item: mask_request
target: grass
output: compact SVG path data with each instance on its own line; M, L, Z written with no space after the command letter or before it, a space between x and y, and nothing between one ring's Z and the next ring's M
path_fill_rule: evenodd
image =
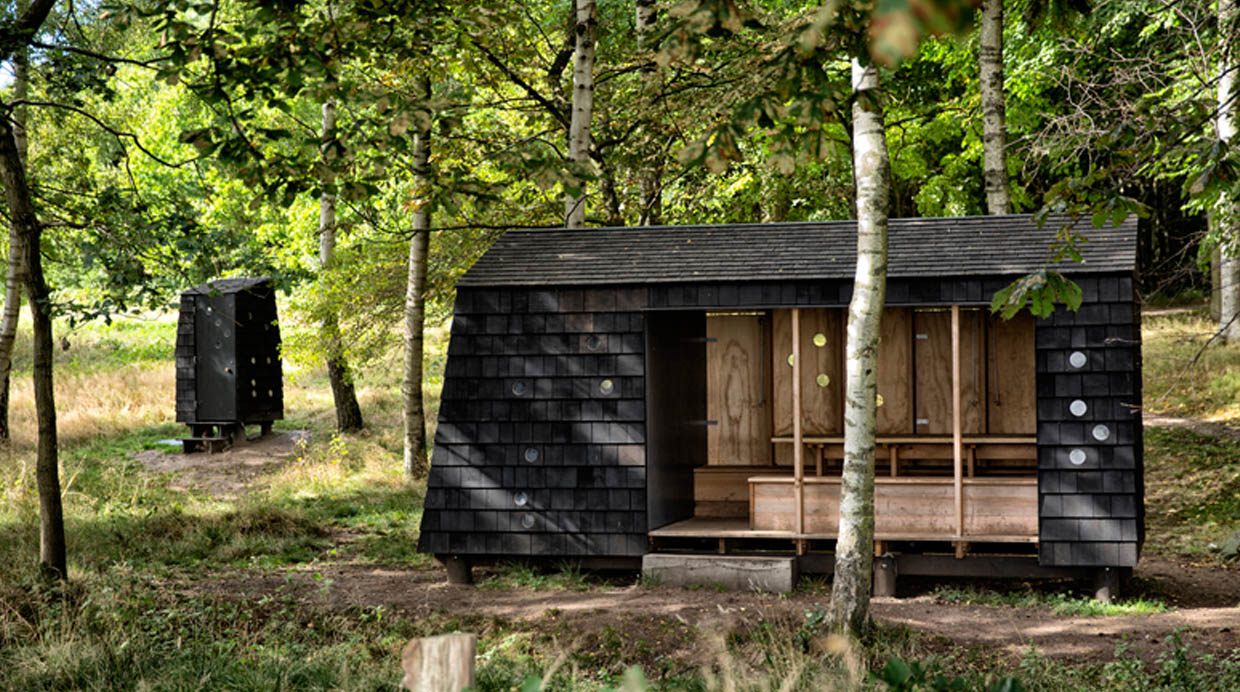
M1208 555L1210 543L1220 544L1240 528L1240 441L1203 436L1184 429L1148 428L1145 433L1146 460L1147 550L1156 554L1179 555L1199 557Z
M1060 591L1052 592L1041 592L1032 590L1008 591L997 591L968 586L941 586L932 591L932 597L941 602L957 604L1020 608L1025 609L1033 608L1048 609L1059 615L1088 617L1142 615L1167 612L1169 608L1159 600L1141 598L1124 599L1109 603L1102 603L1089 597L1071 595Z
M1240 424L1240 347L1223 345L1216 342L1202 350L1217 328L1209 318L1206 307L1189 311L1143 317L1142 329L1144 404L1146 412L1165 415L1194 417L1212 421Z

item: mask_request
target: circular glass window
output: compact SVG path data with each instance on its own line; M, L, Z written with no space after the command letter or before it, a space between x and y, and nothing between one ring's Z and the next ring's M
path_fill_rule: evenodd
M1088 363L1088 357L1082 351L1073 351L1069 357L1069 364L1074 368L1082 368Z
M526 529L532 529L535 524L535 517L531 514L527 513L522 515L521 522L522 527Z
M1078 399L1071 402L1069 409L1072 415L1079 417L1085 415L1088 410L1088 406L1085 401Z
M787 362L790 367L794 366L795 362L795 358L793 354L789 354L787 358Z
M825 388L830 384L830 380L829 376L824 373L817 374L816 380L817 386Z
M1092 435L1096 440L1103 441L1108 440L1111 434L1109 428L1105 425L1095 425L1092 431Z
M527 447L524 451L524 460L529 463L533 463L538 461L540 455L538 449L534 447Z
M1069 461L1074 465L1078 466L1084 464L1087 458L1087 456L1084 450L1079 448L1075 448L1070 451L1069 456Z
M877 407L882 407L884 403L884 399L882 395L878 394L876 398L876 403Z
M813 336L813 343L815 346L821 348L826 346L827 340L826 335L822 333L818 333Z
M517 381L512 384L511 389L512 393L517 396L524 396L528 391L528 385L523 381Z
M586 337L585 342L587 349L591 351L597 351L601 345L602 341L599 336L592 334Z
M529 499L527 493L523 492L518 492L513 496L513 501L516 506L521 507L527 505Z
M615 385L613 381L609 379L603 379L599 385L599 391L604 395L609 395L613 393L615 389Z

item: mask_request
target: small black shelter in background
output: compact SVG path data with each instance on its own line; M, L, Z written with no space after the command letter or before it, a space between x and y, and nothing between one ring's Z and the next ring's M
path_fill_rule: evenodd
M236 439L245 440L245 425L260 424L263 435L270 431L273 422L283 418L282 367L280 356L280 338L274 292L269 278L218 279L182 293L176 348L176 420L190 425L191 436L183 441L187 452L205 447L213 451Z

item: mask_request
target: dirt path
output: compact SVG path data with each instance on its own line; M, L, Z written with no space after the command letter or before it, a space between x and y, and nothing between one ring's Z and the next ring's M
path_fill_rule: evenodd
M300 566L277 572L235 571L210 575L173 586L191 592L209 592L232 598L255 599L294 591L302 602L335 611L381 606L407 617L476 617L542 623L549 620L571 632L590 633L609 627L671 647L685 646L669 638L669 620L704 633L733 631L762 620L802 623L806 609L825 604L827 595L798 594L793 596L636 586L595 586L583 591L448 586L443 570L416 570L359 564L349 560L351 536L339 535L335 561ZM931 635L931 647L981 647L1006 651L1016 659L1032 646L1050 656L1087 660L1109 660L1121 642L1131 651L1151 660L1165 649L1164 638L1183 627L1185 640L1198 650L1222 655L1240 651L1240 566L1203 566L1147 557L1135 572L1136 595L1161 600L1174 608L1171 612L1140 616L1064 617L1046 608L987 607L946 603L929 596L933 582L901 581L902 599L875 599L872 611L878 623L904 626ZM224 498L242 495L256 483L261 474L294 460L307 435L293 431L216 454L185 455L152 450L135 456L151 472L174 474L172 487L207 492ZM1178 425L1176 419L1146 419L1151 425ZM1184 426L1199 429L1212 424L1184 419ZM1211 429L1207 434L1240 435L1240 431ZM1016 589L1019 584L991 584L999 589Z
M583 592L559 589L489 588L484 580L476 587L449 586L442 570L413 570L352 564L320 564L264 575L238 573L210 583L196 582L192 588L253 598L292 590L302 602L335 611L380 606L407 618L477 618L524 622L540 628L547 622L568 623L567 629L587 636L609 626L637 637L654 636L666 628L651 623L677 621L703 634L726 633L763 621L801 622L807 609L826 604L827 595L799 594L787 596L769 594L639 586L593 587ZM1118 644L1150 661L1166 649L1165 639L1177 629L1196 651L1226 656L1240 649L1240 569L1195 567L1157 561L1137 569L1138 582L1193 590L1194 605L1177 606L1169 612L1146 615L1093 617L1059 616L1049 609L962 605L941 602L924 591L899 598L874 599L871 612L880 624L905 626L931 636L931 648L978 647L1003 651L1019 659L1031 646L1046 655L1081 661L1104 661L1113 658ZM1186 580L1181 585L1165 582L1174 576Z
M1182 429L1187 429L1198 434L1205 436L1217 437L1240 441L1240 428L1222 423L1215 422L1192 418L1168 416L1147 413L1143 417L1144 424L1148 426Z

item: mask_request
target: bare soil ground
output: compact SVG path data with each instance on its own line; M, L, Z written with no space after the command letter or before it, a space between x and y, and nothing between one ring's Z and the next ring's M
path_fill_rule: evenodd
M806 609L824 605L829 596L804 593L789 596L632 585L632 574L610 586L595 584L584 590L485 587L486 570L476 570L484 585L476 587L449 586L443 569L411 569L363 564L351 556L350 535L341 533L333 559L276 572L235 571L211 574L173 587L246 599L293 594L300 602L336 611L380 606L406 617L470 618L488 620L518 621L563 632L569 637L592 637L609 628L624 632L672 657L692 660L706 654L687 650L689 640L676 627L696 628L699 633L732 632L765 621L802 622ZM1240 565L1196 564L1163 558L1146 558L1134 573L1134 595L1160 599L1173 608L1169 612L1135 616L1066 617L1045 608L958 605L942 602L930 595L934 581L903 579L900 598L875 599L871 610L880 624L906 627L927 634L933 648L976 647L1003 652L1017 659L1032 646L1047 655L1083 661L1110 660L1121 642L1129 651L1151 660L1166 648L1163 639L1180 628L1186 641L1199 651L1225 655L1240 651ZM293 459L303 434L287 433L218 454L181 455L154 451L141 452L137 457L150 471L176 474L174 484L223 496L240 495L262 474Z
M218 453L198 452L186 455L179 451L145 450L134 455L134 459L153 473L171 473L173 477L169 485L174 490L195 490L226 499L233 499L247 492L258 477L294 460L298 452L309 442L309 431L291 431L244 442Z

